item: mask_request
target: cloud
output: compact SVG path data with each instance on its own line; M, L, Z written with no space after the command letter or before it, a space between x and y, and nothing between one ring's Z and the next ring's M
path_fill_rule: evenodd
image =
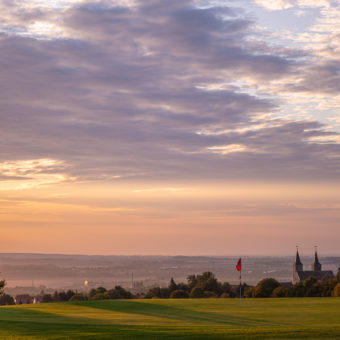
M149 193L156 192L175 192L184 190L184 188L176 188L170 187L166 187L164 188L154 188L140 189L136 189L131 192L136 193L140 193L151 192Z
M340 90L340 61L328 60L324 62L321 62L317 65L304 69L304 75L295 84L288 84L286 85L291 92L301 92L315 94L338 95Z
M16 190L42 186L60 183L72 179L64 173L65 165L62 161L51 159L33 159L29 160L7 161L0 163L0 184L1 182L0 190Z
M230 153L239 152L244 152L249 151L247 147L245 145L237 144L231 144L227 145L224 145L207 147L206 149L211 152L223 155L226 155Z
M273 0L269 1L263 0L254 0L254 2L258 5L263 7L269 10L281 10L288 9L294 7L308 8L329 7L334 3L336 3L339 1L327 0Z
M339 1L337 0L333 1L335 0L297 0L297 5L301 7L309 7L313 8L318 7L329 7L333 4L339 3Z
M128 178L172 180L178 178L184 179L237 178L245 175L260 178L307 177L325 177L338 177L338 160L330 157L337 149L338 145L310 144L304 129L309 127L316 138L324 135L326 129L316 121L269 120L279 111L278 90L260 95L236 84L242 79L251 81L255 90L264 86L273 87L273 82L279 82L279 90L287 90L287 79L296 77L301 70L308 70L291 87L298 91L316 91L308 86L309 79L316 79L318 70L301 60L301 51L266 44L261 33L256 30L253 19L234 8L224 7L197 8L192 1L154 1L137 1L127 6L110 1L85 2L61 8L32 7L24 9L33 14L21 17L19 1L8 10L6 26L0 38L2 76L0 80L1 93L0 97L1 141L0 159L3 165L10 160L44 159L63 160L72 166L55 172L55 177L62 172L62 180L76 177L80 180L108 180ZM333 94L337 89L337 78L330 78L333 68L325 68L321 89ZM45 22L59 30L41 34L37 22ZM14 28L18 25L23 29L18 33ZM196 133L208 130L212 133ZM254 41L254 33L259 34Z
M293 2L290 0L274 0L270 1L262 0L254 0L256 4L270 10L280 10L289 8L293 7Z

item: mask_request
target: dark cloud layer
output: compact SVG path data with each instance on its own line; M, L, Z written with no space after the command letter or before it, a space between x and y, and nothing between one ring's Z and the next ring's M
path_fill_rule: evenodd
M253 21L239 16L238 10L227 8L196 8L191 1L153 1L139 1L136 7L115 7L108 3L88 3L69 9L63 16L63 26L71 36L67 39L38 39L7 34L0 35L0 100L1 136L0 161L42 158L61 159L72 165L70 169L76 177L93 179L117 175L168 179L263 178L290 179L337 178L339 174L339 144L310 144L309 139L327 134L317 122L279 120L273 126L260 116L277 110L277 106L273 101L245 93L240 93L230 86L217 90L211 85L235 82L241 77L251 77L263 82L282 77L295 71L294 53L283 54L281 49L250 42L247 37L252 31ZM230 145L244 145L243 152L220 153L212 152L212 147L223 147ZM324 85L333 92L336 79ZM222 133L200 133L204 130L226 132ZM325 67L324 72L328 74L331 70ZM295 84L299 87L308 85Z
M304 70L304 74L301 81L295 84L289 84L286 86L286 90L293 91L311 93L316 93L332 95L338 95L340 91L340 60L326 60Z

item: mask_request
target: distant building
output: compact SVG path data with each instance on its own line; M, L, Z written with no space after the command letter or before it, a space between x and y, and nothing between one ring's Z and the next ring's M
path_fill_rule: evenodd
M29 304L33 302L33 300L31 296L27 294L22 294L20 295L16 295L14 301L16 305L25 304Z
M318 258L317 250L315 250L314 260L310 271L304 271L302 262L301 262L298 250L297 249L295 260L293 266L293 283L299 283L297 282L303 281L309 278L309 277L313 277L319 281L334 278L334 276L333 272L329 270L325 271L322 271L322 266Z
M39 295L35 296L33 299L33 303L32 301L33 304L40 303L43 301L43 296Z

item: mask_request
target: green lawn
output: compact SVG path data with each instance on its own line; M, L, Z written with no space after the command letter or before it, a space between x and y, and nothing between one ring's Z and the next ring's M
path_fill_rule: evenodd
M298 298L294 299L251 299L243 300L241 306L237 299L133 300L113 300L70 303L53 303L29 305L0 307L0 339L155 339L288 339L340 339L340 298Z

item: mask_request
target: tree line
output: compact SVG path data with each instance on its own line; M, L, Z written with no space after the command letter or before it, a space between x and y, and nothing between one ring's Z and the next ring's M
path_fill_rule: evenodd
M63 291L55 291L54 294L46 294L42 292L40 295L35 297L37 299L38 297L38 302L46 303L53 302L78 301L94 300L113 299L130 299L135 297L132 293L120 286L116 286L112 289L107 290L105 287L100 287L91 289L88 293L83 292L79 292L71 290ZM3 291L5 286L5 281L0 281L0 305L14 305L15 303L14 298ZM33 296L32 299L33 302Z
M209 297L232 298L239 297L241 288L241 296L245 298L267 298L271 297L275 298L286 297L328 297L335 296L340 297L340 271L335 278L322 281L319 281L312 276L306 280L287 287L273 278L267 278L263 279L255 286L250 286L245 283L241 285L231 285L227 282L219 282L213 273L209 272L205 272L200 275L191 275L187 277L187 283L176 283L172 278L167 288L156 287L151 289L146 293L145 298L205 298Z
M144 295L134 295L129 291L120 286L116 286L112 289L107 289L103 287L93 288L87 293L70 290L64 291L57 291L53 294L41 294L39 302L85 301L90 300L121 299L144 298L148 299L155 298L208 298L212 297L219 298L232 298L239 297L241 288L241 296L245 298L267 298L271 297L275 298L290 297L340 297L340 270L335 278L319 281L312 276L306 280L287 287L273 278L267 278L263 279L255 286L250 286L245 283L241 285L232 285L227 282L220 282L212 272L206 272L196 275L188 275L186 284L182 282L176 283L172 277L167 287L156 287L152 288ZM0 305L9 305L14 304L14 299L9 295L4 293L5 281L0 281Z

